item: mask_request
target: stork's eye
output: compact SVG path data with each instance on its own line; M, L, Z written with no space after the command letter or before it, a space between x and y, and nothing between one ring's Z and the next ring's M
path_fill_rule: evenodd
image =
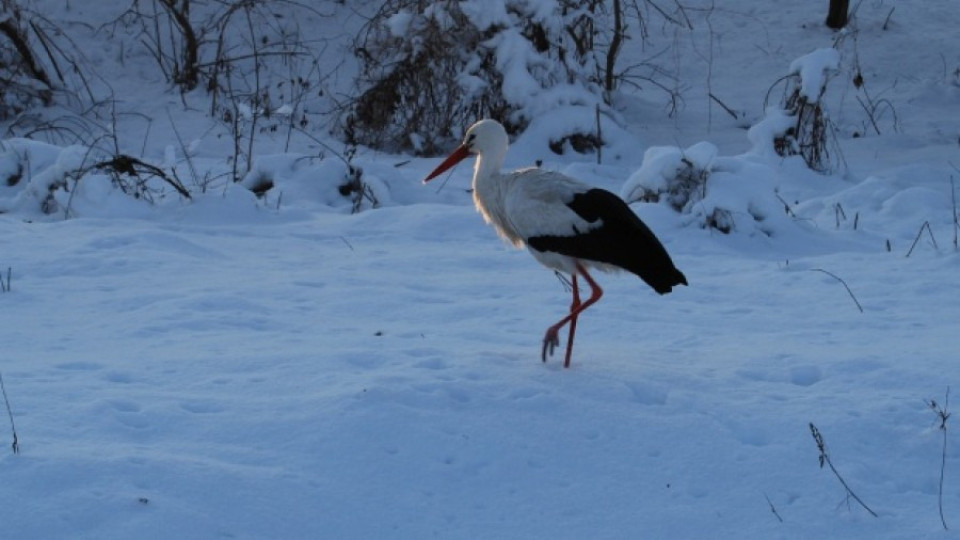
M466 140L466 144L469 145L473 143L476 137L476 133L472 133L467 136Z

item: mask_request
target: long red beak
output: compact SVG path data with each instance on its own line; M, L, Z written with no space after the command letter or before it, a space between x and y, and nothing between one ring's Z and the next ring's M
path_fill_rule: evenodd
M449 169L464 159L470 156L471 153L469 149L466 145L461 145L455 150L438 166L423 180L424 183L428 182L445 171Z

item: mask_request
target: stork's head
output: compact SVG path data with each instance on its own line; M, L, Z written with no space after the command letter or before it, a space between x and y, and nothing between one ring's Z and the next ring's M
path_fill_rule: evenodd
M506 149L508 145L508 138L505 128L498 122L491 119L485 119L479 121L470 127L466 132L462 146L466 146L471 153L478 154Z
M463 143L456 149L435 169L423 181L428 182L472 154L481 155L491 155L495 153L502 159L502 155L506 152L509 142L507 134L503 126L497 121L490 119L483 119L471 126L466 132Z

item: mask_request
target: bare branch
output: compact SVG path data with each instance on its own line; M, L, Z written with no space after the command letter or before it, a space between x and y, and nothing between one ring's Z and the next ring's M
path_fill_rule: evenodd
M820 268L816 268L814 269L810 269L810 271L817 271L826 274L840 282L843 285L861 313L865 312L864 311L861 305L845 281L836 275L830 272Z
M929 234L931 240L935 249L938 249L937 243L933 235L932 230L930 226L929 221L925 221L921 226L913 243L907 253L905 257L909 258L920 239L925 228Z
M874 518L879 516L859 498L851 489L847 483L834 466L826 449L825 442L821 434L812 421L809 425L810 430L820 452L819 457L820 468L823 468L824 464L828 465L831 470L843 486L848 496L853 498L857 502Z
M13 440L11 445L13 453L16 454L20 452L17 432L15 426L14 418L5 387L2 376L0 373L0 391L2 394L11 426Z
M947 420L952 415L948 412L950 387L947 387L944 403L941 407L936 401L931 399L928 403L929 407L936 413L940 423L939 428L942 433L942 444L940 474L939 478L938 501L939 513L942 525L945 530L949 529L945 520L943 509L943 491L945 471L947 446Z

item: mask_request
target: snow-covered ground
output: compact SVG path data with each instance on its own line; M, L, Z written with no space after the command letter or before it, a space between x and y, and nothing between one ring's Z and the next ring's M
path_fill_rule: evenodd
M10 291L0 293L0 369L20 444L16 455L5 413L0 422L0 529L4 538L283 538L692 538L949 538L960 524L960 430L948 417L943 431L936 407L951 413L960 375L960 274L950 189L960 198L960 88L957 84L959 12L948 3L860 2L856 51L869 89L895 106L899 132L889 113L879 118L881 135L874 133L846 78L854 49L841 47L841 70L825 96L837 125L843 160L829 176L807 171L798 158L776 159L748 137L744 128L764 119L763 94L801 56L833 44L835 35L821 26L827 3L741 0L708 15L694 11L694 38L653 34L654 43L677 45L687 108L669 119L660 94L643 93L617 98L626 131L604 151L605 161L541 153L548 117L513 145L509 167L537 161L618 193L651 174L642 157L650 147L699 148L726 189L703 204L728 204L744 219L729 236L700 226L698 213L677 214L664 203L632 205L662 240L691 284L661 298L631 275L598 275L605 297L580 318L572 369L538 359L543 331L566 312L570 293L528 255L502 243L471 207L466 164L426 187L419 182L439 161L361 151L355 159L383 206L357 213L316 175L342 175L344 166L332 159L313 164L308 140L284 156L265 134L257 167L277 180L276 192L261 201L240 185L218 186L186 203L172 196L153 207L110 188L108 177L94 175L58 200L65 211L46 217L29 204L43 196L0 186L0 272ZM127 99L158 119L148 134L131 118L124 139L147 160L187 167L165 110L194 150L192 167L222 171L225 143L213 135L212 121L160 91L132 76ZM5 139L1 172L27 151L32 174L51 174L85 158L84 150ZM856 502L821 458L809 424L822 435L830 462L876 517ZM745 117L735 121L705 95L710 91ZM667 160L670 149L655 148L646 155ZM51 16L79 17L77 6Z

